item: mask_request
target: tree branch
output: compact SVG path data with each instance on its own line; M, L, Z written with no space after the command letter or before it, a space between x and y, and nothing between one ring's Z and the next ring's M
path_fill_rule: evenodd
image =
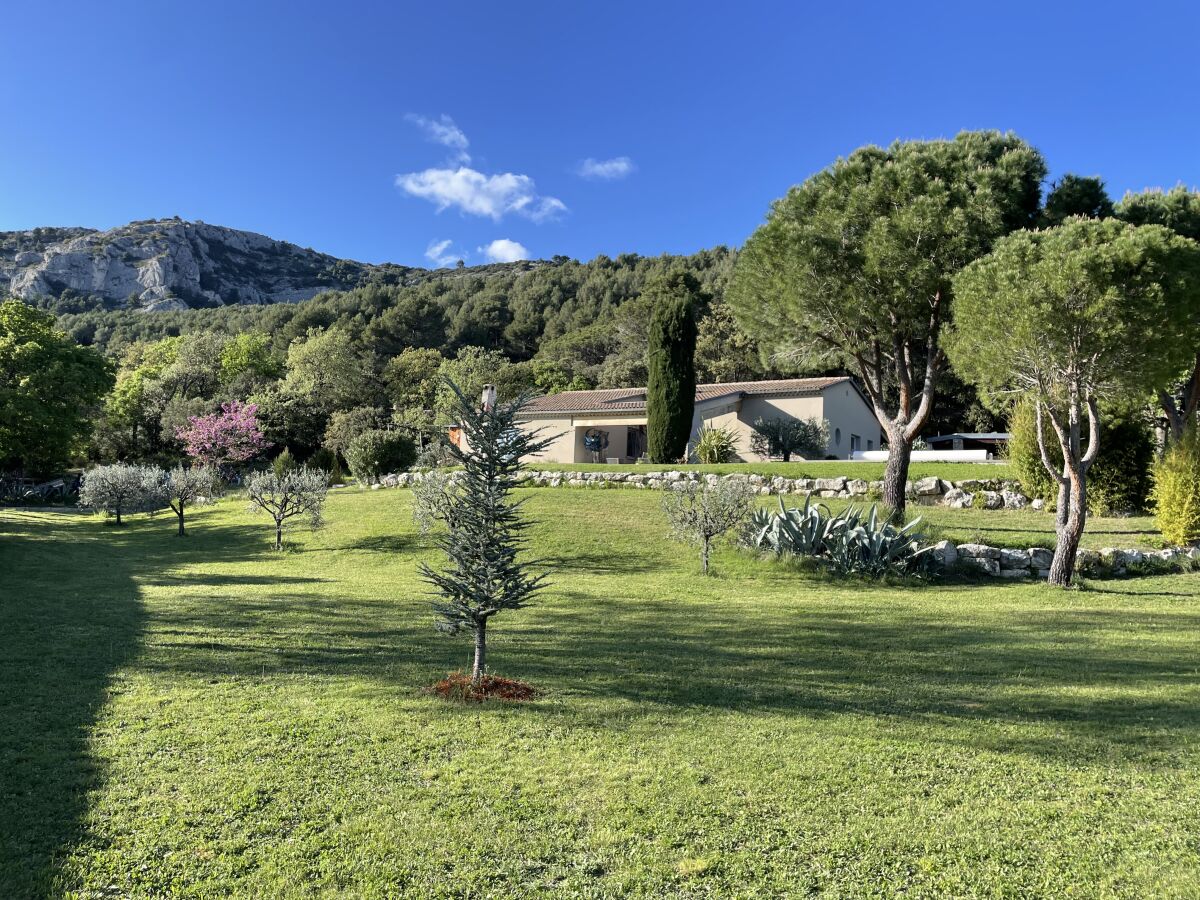
M1037 441L1042 463L1049 475L1060 485L1066 484L1067 480L1061 471L1056 471L1048 453L1045 441L1042 404L1040 399L1035 402L1036 430ZM1051 414L1051 419L1061 443L1063 443L1063 432Z
M1086 406L1089 423L1088 446L1080 461L1082 470L1085 474L1097 457L1100 447L1098 402L1094 396L1088 396Z

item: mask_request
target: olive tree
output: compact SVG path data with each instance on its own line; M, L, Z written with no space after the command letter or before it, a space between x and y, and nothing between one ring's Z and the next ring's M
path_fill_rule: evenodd
M1191 313L1185 328L1175 333L1160 335L1163 341L1180 342L1194 351L1172 380L1158 388L1157 399L1166 421L1169 442L1180 440L1189 424L1199 424L1197 416L1200 411L1200 285L1196 285L1189 302ZM1134 225L1155 224L1165 226L1183 237L1200 241L1200 193L1179 186L1169 191L1151 190L1136 194L1127 194L1116 207L1116 216Z
M162 470L155 466L118 463L94 467L83 475L79 492L79 506L115 517L115 524L121 526L123 515L134 512L151 511L160 508L165 501Z
M826 452L829 441L829 427L827 419L813 417L808 419L788 417L759 417L752 424L751 450L764 458L781 457L784 462L790 461L793 453L805 458L821 458Z
M708 575L711 546L714 540L747 522L754 507L755 489L745 481L730 479L719 479L714 484L706 485L696 482L677 483L664 494L662 505L673 535L677 539L699 546L703 574Z
M1046 469L1060 486L1060 514L1056 547L1049 574L1051 584L1070 585L1087 513L1087 474L1100 449L1100 400L1142 395L1165 383L1178 369L1185 350L1162 338L1185 325L1189 298L1200 276L1200 246L1159 226L1135 227L1114 219L1099 221L1079 218L1045 231L1021 232L1002 239L990 254L967 266L953 281L958 307L948 349L956 371L976 384L993 403L1006 394L1032 400L1035 408L1039 454ZM1057 442L1063 463L1056 467L1049 451L1051 439Z
M220 489L221 481L216 468L209 466L195 466L188 468L177 466L169 471L162 473L162 493L178 520L178 536L185 536L185 519L186 507L194 505L203 505L211 502Z
M319 528L324 524L323 509L328 489L328 475L319 470L303 467L279 473L272 471L257 472L249 476L246 485L251 509L264 511L273 518L275 526L275 550L280 551L283 547L283 530L285 522L296 517L306 517L312 529Z
M911 449L932 413L938 377L944 361L940 333L951 317L951 279L961 267L986 253L999 237L1034 222L1046 169L1041 154L1012 134L964 132L952 140L897 142L887 149L865 146L809 178L773 204L766 222L750 237L739 256L726 296L744 330L754 338L775 367L818 372L842 368L857 373L888 440L889 455L884 480L884 502L902 518Z

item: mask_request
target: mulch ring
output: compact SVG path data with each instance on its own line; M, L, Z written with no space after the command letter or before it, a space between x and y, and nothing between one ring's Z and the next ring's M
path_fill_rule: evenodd
M428 688L429 691L445 699L463 702L483 702L489 700L498 700L512 702L523 702L533 699L538 693L530 684L493 675L483 675L478 684L473 686L470 675L459 672L455 672Z

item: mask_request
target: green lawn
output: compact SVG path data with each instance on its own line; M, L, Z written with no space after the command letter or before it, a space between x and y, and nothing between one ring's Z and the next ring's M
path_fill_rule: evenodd
M715 464L711 465L695 464L680 465L630 464L615 465L583 463L533 463L529 467L543 471L620 471L644 474L657 471L691 471L707 473L728 474L738 472L793 478L812 478L845 476L870 481L883 479L885 466L882 462L815 461ZM991 463L915 463L911 464L909 476L912 480L932 476L951 481L971 479L1016 479L1012 467L1003 462Z
M420 688L469 660L468 641L437 636L415 569L437 555L410 527L408 491L336 492L324 532L296 532L290 552L271 553L269 526L233 500L196 515L190 538L175 538L169 515L117 528L64 512L0 513L0 896L140 897L879 896L1197 896L1200 892L1200 574L1096 582L1066 594L1038 584L966 583L918 586L839 583L725 549L714 560L720 577L702 579L693 553L665 541L658 496L645 491L529 490L537 550L557 571L539 606L499 617L490 631L494 669L535 683L544 694L530 705L458 706L429 697ZM968 512L988 523L1022 514Z

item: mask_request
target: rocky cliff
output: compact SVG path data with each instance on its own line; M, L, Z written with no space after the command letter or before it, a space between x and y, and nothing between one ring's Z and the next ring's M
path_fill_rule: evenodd
M89 298L106 307L124 306L148 311L239 304L255 304L302 301L324 290L353 288L372 267L323 254L250 232L177 219L139 221L103 232L81 228L42 228L21 232L0 232L0 293L27 299L69 296Z

